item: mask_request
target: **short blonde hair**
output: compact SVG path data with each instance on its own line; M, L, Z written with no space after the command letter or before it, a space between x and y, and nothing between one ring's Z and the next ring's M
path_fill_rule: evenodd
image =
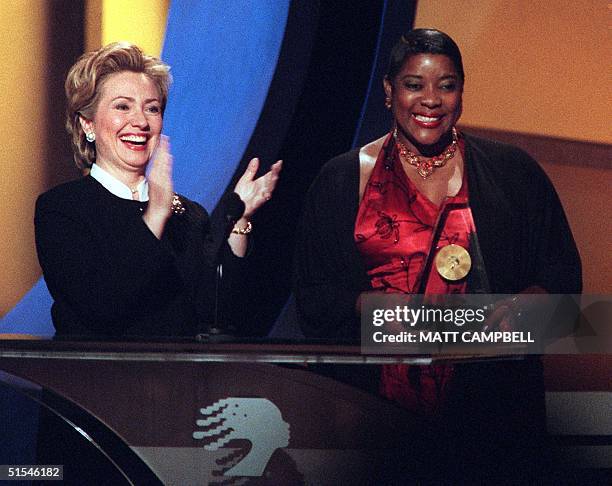
M169 71L169 66L157 58L144 54L140 48L130 43L121 42L109 44L96 51L89 52L82 55L69 71L65 84L65 91L67 99L67 109L66 128L71 137L71 142L74 154L74 159L78 167L82 169L90 167L96 161L96 153L95 144L87 142L84 131L78 118L82 116L87 119L92 119L97 109L103 83L112 74L124 71L129 71L144 74L153 81L159 91L162 115L165 109L171 77Z

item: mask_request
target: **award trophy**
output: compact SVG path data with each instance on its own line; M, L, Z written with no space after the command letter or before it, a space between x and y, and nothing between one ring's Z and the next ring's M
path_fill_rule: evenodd
M428 283L432 272L437 272L447 282L458 282L467 278L467 292L471 294L490 294L490 287L470 208L467 202L460 203L450 203L445 205L439 215L433 230L427 257L424 265L418 294L422 295L426 293ZM444 232L448 222L452 219L458 220L462 219L469 229L469 249L454 243L447 244L443 243Z

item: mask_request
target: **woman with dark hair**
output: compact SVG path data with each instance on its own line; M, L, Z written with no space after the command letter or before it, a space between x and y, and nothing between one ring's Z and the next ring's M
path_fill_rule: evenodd
M578 253L558 197L547 177L535 161L519 148L465 134L456 128L462 109L464 74L460 49L448 35L435 29L416 29L405 34L391 51L389 68L383 82L387 106L394 119L388 135L333 159L324 166L307 195L301 231L297 240L296 299L303 332L310 337L358 338L360 302L365 292L445 294L475 292L469 277L448 279L434 268L428 273L424 269L438 215L452 205L467 206L469 210L448 214L435 251L452 246L475 255L474 240L477 235L490 293L515 294L522 292L577 293L581 292L581 267ZM427 366L383 365L378 387L382 395L413 412L414 416L442 418L442 422L464 438L482 429L503 430L509 442L519 430L521 436L543 428L543 391L538 363L528 360L511 365L492 363L484 366L443 364Z
M215 267L218 256L225 264L226 273L237 271L246 252L251 225L249 219L272 195L282 165L278 161L266 175L255 179L259 161L253 159L232 193L221 202L227 207L220 214L235 213L236 224L226 242L216 241L215 235L224 233L223 229L216 230L204 207L173 192L172 162L168 140L162 136L163 117L170 81L169 66L128 43L114 43L82 56L69 71L65 85L68 104L66 125L70 135L77 165L88 172L85 177L59 186L41 195L36 203L35 228L38 256L48 288L54 299L52 310L53 323L58 334L98 336L149 336L194 335L212 319Z

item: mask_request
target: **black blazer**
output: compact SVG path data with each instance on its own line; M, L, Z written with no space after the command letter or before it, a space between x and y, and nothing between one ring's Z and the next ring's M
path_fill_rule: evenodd
M580 258L558 196L544 171L526 152L513 146L464 134L465 140L465 165L467 172L470 203L492 293L516 293L532 285L539 285L551 293L580 293L582 288ZM297 306L302 328L307 337L359 337L359 323L354 310L358 294L370 288L365 266L354 242L354 226L359 206L359 150L355 149L330 160L322 169L308 192L296 246L295 289Z
M202 206L181 196L181 200L186 210L183 215L171 215L160 241L152 234L141 217L147 204L116 197L92 177L88 176L53 188L39 197L36 204L35 223L36 245L45 280L53 299L52 316L57 334L96 336L160 336L195 335L202 324L211 322L212 316L216 261L220 258L224 263L228 282L232 275L240 271L241 259L234 256L226 243L217 236L219 232Z

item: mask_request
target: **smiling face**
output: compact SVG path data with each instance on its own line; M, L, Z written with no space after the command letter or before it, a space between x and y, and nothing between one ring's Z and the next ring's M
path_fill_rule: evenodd
M130 180L144 175L149 160L158 143L163 123L159 91L154 82L144 74L127 71L123 71L111 75L103 82L100 88L101 92L93 119L80 118L81 125L86 133L93 132L96 138L96 163L123 181Z
M408 148L418 154L430 156L442 152L450 142L452 129L461 114L461 106L463 85L452 60L447 56L439 54L417 54L408 58L394 79L384 79L384 87L386 95L391 101L391 106L400 139Z

